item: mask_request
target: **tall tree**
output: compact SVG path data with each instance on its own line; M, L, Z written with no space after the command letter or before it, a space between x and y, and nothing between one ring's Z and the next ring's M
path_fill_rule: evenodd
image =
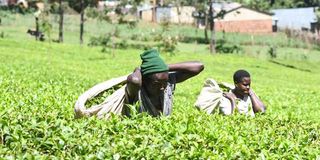
M215 33L215 29L214 24L215 26L214 20L218 18L223 18L223 17L226 13L226 11L222 8L219 9L220 11L216 13L214 8L213 7L214 0L198 0L195 5L197 15L199 15L198 18L204 18L205 22L205 30L204 30L206 41L208 41L208 37L207 33L208 21L209 23L211 33L210 44L210 52L214 54L215 52L216 40Z
M99 0L68 0L69 6L79 13L80 15L80 44L83 44L83 40L84 24L85 20L84 19L85 11L86 7L91 6L95 6L97 5Z
M58 15L59 17L59 22L58 20L59 26L58 39L59 43L62 43L63 41L63 33L64 17L64 11L67 7L66 1L64 0L49 0L47 4L48 5L50 6L50 12Z
M41 13L41 11L39 10L34 14L35 18L36 32L36 36L35 37L38 42L39 39L39 32L40 34L39 25L39 17Z
M213 0L210 0L209 3L209 12L208 10L209 15L210 29L211 33L210 48L210 53L214 53L216 52L215 47L216 38L215 35L215 28L214 24L215 26L214 19L214 11L212 3L213 3Z
M83 44L83 38L84 24L84 0L80 0L80 44Z
M152 0L154 1L151 3L153 3L152 14L152 22L154 22L155 24L156 20L156 9L157 5L156 0Z
M124 17L129 14L137 16L137 9L139 5L140 5L143 0L122 0L118 1L120 2L116 7L115 12L119 18L118 22L122 22ZM126 7L128 6L132 6L130 8Z
M62 3L62 0L59 0L59 42L62 43L63 41L63 29L64 15L64 11Z
M169 6L172 5L176 7L178 16L178 22L180 25L181 21L181 13L183 6L188 6L193 5L193 1L191 0L166 0L164 3L165 6Z
M205 29L204 30L205 41L209 42L208 41L207 28L208 24L207 26L208 19L207 8L206 10L207 6L207 1L205 0L196 0L193 5L194 6L196 10L193 14L195 15L193 15L196 19L200 20L204 20Z

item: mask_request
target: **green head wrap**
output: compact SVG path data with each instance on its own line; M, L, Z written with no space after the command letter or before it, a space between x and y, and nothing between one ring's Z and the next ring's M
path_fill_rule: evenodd
M140 55L142 62L141 66L141 71L142 75L146 75L148 74L155 73L164 72L169 70L168 66L166 65L164 61L160 58L159 53L156 49L153 49L146 51Z

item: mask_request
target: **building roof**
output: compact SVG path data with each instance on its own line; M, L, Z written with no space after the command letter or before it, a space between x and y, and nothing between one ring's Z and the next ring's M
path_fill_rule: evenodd
M310 8L304 8L284 9L278 9L272 10L270 11L274 13L273 19L278 21L276 25L280 28L286 28L297 29L306 28L310 29L311 28L310 23L318 21L313 7L308 7Z
M153 5L147 4L145 2L145 4L138 6L137 9L139 11L144 11L151 10L153 7Z
M255 20L259 20L257 21L264 20L268 20L272 21L272 15L269 13L259 11L242 6L228 11L226 13L223 17L216 19L218 21L237 21L250 20L248 21Z
M226 14L227 14L240 9L244 9L251 10L253 12L259 13L265 15L270 16L274 14L270 13L257 10L244 6L239 3L233 2L223 2L221 3L213 3L213 7L215 11L215 14L219 13L222 10L226 11L225 15ZM259 19L258 17L255 18ZM245 15L244 15L242 16L247 16ZM253 16L252 16L250 17L255 17Z
M220 12L222 9L228 12L228 11L232 10L236 8L238 8L242 6L240 3L232 2L223 2L221 3L212 3L212 5L213 9L217 12Z
M5 5L7 5L7 0L0 0L0 6Z

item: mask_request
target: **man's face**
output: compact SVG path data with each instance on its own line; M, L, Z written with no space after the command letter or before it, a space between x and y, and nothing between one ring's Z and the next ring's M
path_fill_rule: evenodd
M157 96L161 94L167 86L168 78L169 78L168 73L169 72L160 72L162 73L157 73L150 75L147 76L147 79L146 77L144 82L143 80L143 84L148 93L154 96Z
M241 82L236 83L236 88L239 92L241 95L248 95L249 93L251 81L250 77L244 77Z

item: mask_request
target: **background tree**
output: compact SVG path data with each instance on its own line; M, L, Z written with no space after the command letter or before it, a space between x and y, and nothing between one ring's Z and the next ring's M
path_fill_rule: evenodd
M193 14L193 16L199 20L204 20L205 29L204 30L205 41L207 42L209 41L207 31L207 25L208 27L207 22L208 22L207 7L207 3L206 5L207 1L205 0L196 0L193 5L194 6L196 10Z
M195 3L191 0L165 0L167 1L163 1L159 3L162 4L164 6L171 6L169 7L173 6L176 7L178 16L178 22L180 25L181 21L181 10L183 6L193 6L194 4Z
M194 6L195 6L196 10L196 12L199 16L199 18L204 18L205 22L205 31L204 29L205 37L206 41L209 41L208 38L207 30L208 26L208 21L209 23L211 33L210 46L210 51L211 53L215 53L216 42L215 29L215 25L214 20L218 18L223 18L223 17L226 13L226 11L222 8L219 9L219 12L216 12L212 5L215 1L213 0L198 0Z
M120 0L120 3L116 6L115 11L116 15L117 13L118 19L118 23L120 23L124 22L124 18L125 16L130 14L135 16L136 18L137 16L137 9L139 5L144 1L142 0Z
M63 37L63 33L64 17L64 12L67 8L68 5L66 1L62 0L51 0L50 3L51 13L58 14L59 16L59 26L58 39L59 43L62 43L64 38Z
M62 43L63 41L63 28L64 14L64 9L62 4L62 0L59 0L59 42Z
M83 36L84 26L84 22L85 8L87 8L89 6L96 6L98 4L98 0L68 0L68 2L69 6L79 13L80 15L80 44L83 44Z

